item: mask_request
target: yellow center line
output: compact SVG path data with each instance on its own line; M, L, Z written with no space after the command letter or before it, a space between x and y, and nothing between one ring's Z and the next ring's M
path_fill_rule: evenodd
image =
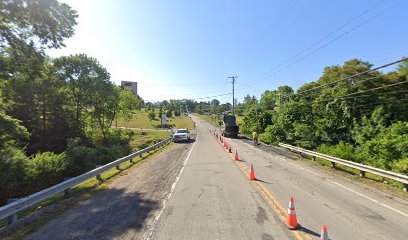
M272 208L284 224L286 224L286 211L279 203L272 194L263 184L259 182L255 182L254 184L255 186L261 194L261 195L264 199ZM295 237L295 238L299 240L303 240L304 238L312 240L312 237L308 234L302 231L296 230L292 230L291 232ZM249 171L247 167L241 162L235 161L237 165L245 175L249 175ZM234 160L235 156L233 153L229 153L229 150L224 147L221 145L232 158Z

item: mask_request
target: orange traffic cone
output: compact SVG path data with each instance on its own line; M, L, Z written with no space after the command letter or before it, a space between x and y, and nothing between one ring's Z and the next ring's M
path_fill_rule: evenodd
M235 157L234 160L237 161L239 160L238 154L236 149Z
M320 239L323 240L329 240L327 229L327 227L328 226L324 225L321 232L321 235Z
M253 164L251 164L251 169L249 177L250 180L256 180L255 174L254 171Z
M287 224L289 229L295 229L299 226L298 225L296 214L294 203L293 197L291 197L289 203L289 207L287 217Z

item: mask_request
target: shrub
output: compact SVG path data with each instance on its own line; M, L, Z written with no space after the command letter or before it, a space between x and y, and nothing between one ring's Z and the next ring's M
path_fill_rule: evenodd
M30 159L28 166L28 177L31 188L34 192L48 187L63 181L66 173L67 163L67 158L64 153L60 154L55 154L51 152L46 152L42 153L39 153Z
M396 122L390 126L370 140L363 143L358 149L358 154L359 158L363 160L366 164L384 169L390 170L394 167L400 168L403 163L405 158L408 158L408 122ZM394 162L400 162L398 161L403 161L398 164L394 166Z
M403 174L408 175L408 158L403 158L403 159L393 162L392 167L392 171Z
M318 148L318 152L333 156L347 160L353 161L357 161L357 159L354 150L353 145L349 144L350 143L345 143L341 141L336 145L332 146L326 145L322 145Z
M0 149L0 206L6 203L9 198L19 197L24 196L27 190L26 179L26 172L28 161L28 159L23 151L17 148L13 147L7 147L9 148Z

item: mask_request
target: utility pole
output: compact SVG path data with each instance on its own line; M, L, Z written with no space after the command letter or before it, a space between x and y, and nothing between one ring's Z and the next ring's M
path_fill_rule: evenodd
M234 93L234 89L235 79L239 77L237 76L230 76L232 77L227 77L231 79L232 79L232 91L233 95L232 106L232 114L234 115L235 100Z

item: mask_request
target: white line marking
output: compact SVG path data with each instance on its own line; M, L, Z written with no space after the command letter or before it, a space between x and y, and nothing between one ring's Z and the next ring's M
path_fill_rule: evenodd
M289 162L287 163L291 164L308 172L319 177L324 177L310 170L300 166L291 162L287 160L284 161Z
M392 207L388 205L378 201L354 190L347 187L341 184L329 179L325 179L337 185L338 186L350 191L358 195L367 199L380 205L391 210L400 214L406 217L408 217L408 214L407 214Z
M406 217L408 217L408 214L394 208L390 206L372 198L365 195L356 191L341 184L333 180L326 178L324 179L328 181L329 181L336 185L354 193L369 200L382 206L389 209ZM283 158L280 158L290 164L302 169L316 176L321 177L323 178L324 177L310 170L300 166L287 160ZM255 149L257 148L252 147Z
M152 225L151 230L147 238L149 240L151 237L154 231L156 225L161 216L165 209L169 200L170 199L175 188L187 163L190 158L193 148L194 150L195 145L198 141L198 134L197 132L196 139L186 158L184 161L179 173L176 178L172 185L170 192L163 202L163 206L162 208L157 214L154 220Z
M356 194L369 200L382 206L398 213L406 217L408 217L408 214L407 214L392 207L379 201L365 195L356 191L341 184L333 180L326 178L324 179L328 181L329 181L340 187L341 187ZM324 177L314 172L300 166L291 162L287 161L289 163L306 171L320 177Z

